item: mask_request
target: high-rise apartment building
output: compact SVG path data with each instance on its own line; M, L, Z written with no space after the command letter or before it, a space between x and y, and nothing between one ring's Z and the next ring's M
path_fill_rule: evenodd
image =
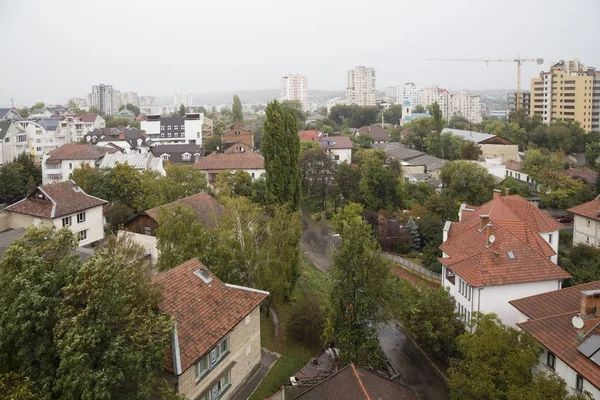
M420 91L420 100L419 104L425 107L432 105L437 102L440 107L444 119L448 119L450 102L448 89L441 89L436 86L432 86L430 87L422 88Z
M139 106L138 93L134 92L121 92L120 97L120 101L121 105L124 105L131 104L135 106Z
M92 107L95 107L107 115L112 115L114 110L113 97L113 86L111 85L100 84L92 86L91 100L90 102Z
M408 100L411 104L412 107L414 107L421 104L421 88L412 83L413 82L408 82L403 85L399 85L397 89L397 104L403 104L405 100Z
M376 73L373 67L358 66L347 71L347 79L346 100L348 104L355 104L361 106L375 106L376 104L375 94L376 86Z
M155 105L155 97L153 96L142 96L138 97L138 106L141 107L151 107Z
M480 96L466 91L462 91L455 94L450 94L449 118L456 117L462 117L473 123L480 123L482 119Z
M530 116L541 115L543 123L550 123L558 120L579 122L585 131L600 131L600 72L593 67L587 67L576 59L571 61L562 60L552 65L549 71L540 73L540 77L531 79L531 99Z
M306 76L295 73L290 73L285 75L281 78L280 89L281 97L281 101L292 100L296 100L300 102L304 111L308 111L309 107L308 101L307 80Z
M527 114L530 112L531 96L531 92L527 91L521 91L520 96L520 108L527 110ZM507 98L508 110L512 111L516 109L517 92L511 92L507 94Z
M192 97L192 93L175 93L174 96L174 104L177 108L178 107L182 104L185 106L189 106L193 105Z
M396 102L397 100L397 87L395 86L385 87L385 98L391 100L389 101Z

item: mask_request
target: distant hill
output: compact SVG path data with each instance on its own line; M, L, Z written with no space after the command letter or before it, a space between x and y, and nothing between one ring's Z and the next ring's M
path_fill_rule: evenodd
M261 103L265 104L280 96L280 89L265 89L263 90L242 90L234 92L222 92L193 94L193 101L195 105L219 105L232 103L234 94L238 95L243 103ZM309 101L315 101L324 102L329 99L337 97L341 97L345 95L345 91L317 90L309 90ZM157 96L156 99L157 104L162 104L169 105L173 103L173 96Z

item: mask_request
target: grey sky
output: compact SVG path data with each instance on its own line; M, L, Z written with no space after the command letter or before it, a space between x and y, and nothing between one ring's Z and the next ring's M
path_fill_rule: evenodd
M345 89L346 70L356 65L365 65L377 68L377 89L409 81L422 85L438 85L452 89L468 88L473 89L512 88L516 85L516 66L511 63L448 63L424 61L430 57L492 57L511 58L517 55L545 58L544 70L550 61L579 57L584 64L600 67L600 25L600 0L572 0L568 2L553 0L450 0L406 1L308 0L292 2L277 0L219 0L161 1L105 0L97 1L67 0L0 0L0 36L3 42L0 60L0 106L10 105L10 96L14 97L17 106L30 105L37 100L55 103L90 92L91 85L103 82L123 91L135 91L142 95L168 95L182 91L197 93L234 90L278 88L280 76L287 72L300 72L308 77L309 89ZM532 63L523 68L524 87L543 68Z

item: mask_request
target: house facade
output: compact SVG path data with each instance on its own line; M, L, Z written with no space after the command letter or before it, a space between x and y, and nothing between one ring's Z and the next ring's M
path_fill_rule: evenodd
M200 159L193 165L206 173L210 182L213 182L218 174L228 170L234 172L240 170L244 171L250 174L253 180L261 177L265 173L264 164L264 158L258 154L252 153L212 153L207 156Z
M523 171L523 165L520 161L509 160L505 162L506 171L505 169L505 177L509 177L517 180L525 184L533 190L537 190L537 184L534 179Z
M193 144L159 144L153 143L149 150L155 157L159 157L166 161L173 163L192 164L199 160L204 154L204 150L201 145Z
M468 322L475 312L496 313L506 325L515 327L519 319L518 313L508 302L517 298L556 290L562 288L562 281L571 276L556 264L558 249L558 229L562 226L520 196L500 196L499 191L495 191L493 200L477 208L462 205L458 223L446 222L443 234L443 242L440 247L444 256L438 260L442 263L442 286L447 288L456 301L458 313Z
M566 210L574 214L573 237L573 245L582 244L598 247L600 247L600 198L595 199Z
M515 160L519 158L518 151L518 145L511 142L499 136L486 133L448 128L443 128L442 133L450 133L463 139L463 140L470 141L478 145L482 152L482 157L495 157L500 158L504 162L510 160Z
M359 136L362 134L366 134L370 136L372 140L372 144L384 144L389 142L389 135L387 131L383 128L377 125L372 125L368 126L364 126L358 129L358 130L354 135Z
M137 129L121 128L103 128L101 129L94 129L92 132L85 135L83 140L87 143L103 147L109 147L115 149L119 149L126 154L145 154L149 152L150 146L153 142L146 136L145 132Z
M351 163L352 155L353 144L349 137L345 136L337 136L333 137L319 137L318 142L321 147L327 154L331 156L334 161L339 164L344 162Z
M103 157L108 153L115 150L106 148L84 144L74 144L70 143L61 146L43 156L42 165L42 179L44 184L67 181L74 170L85 165L95 168Z
M5 208L9 214L11 228L15 229L33 226L54 226L58 229L67 227L76 234L79 240L79 246L85 246L104 239L104 224L103 208L106 201L87 194L72 181L39 186L33 193L26 198Z
M565 381L569 390L573 394L589 392L595 400L600 398L600 318L598 311L600 307L600 281L596 281L546 293L514 300L509 303L520 313L518 327L532 336L541 346L543 350L538 367L538 371L555 373Z
M231 153L253 151L254 147L254 136L252 131L246 129L240 124L233 124L227 131L222 134L222 140L223 150L227 153Z
M15 158L20 154L17 152L16 145L16 128L12 121L8 120L2 120L0 123L0 165L11 162Z
M18 110L10 108L0 108L0 121L7 120L17 120L22 118L18 111Z
M141 130L146 131L146 134L155 142L164 144L168 143L187 144L192 144L201 145L203 137L204 114L200 113L187 113L185 117L181 116L171 117L163 117L159 115L147 115L146 120L141 121Z
M203 265L196 258L166 272L156 275L153 280L162 287L163 301L158 305L161 311L171 316L175 320L166 372L167 378L178 392L188 399L213 400L225 400L233 398L237 392L260 366L261 357L260 328L260 304L269 296L268 292L224 283L220 281Z

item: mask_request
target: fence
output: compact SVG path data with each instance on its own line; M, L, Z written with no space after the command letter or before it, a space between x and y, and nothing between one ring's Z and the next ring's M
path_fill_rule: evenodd
M442 281L442 275L438 273L434 272L403 258L396 254L386 252L382 252L382 255L386 258L405 267L415 271L422 275L440 282Z

